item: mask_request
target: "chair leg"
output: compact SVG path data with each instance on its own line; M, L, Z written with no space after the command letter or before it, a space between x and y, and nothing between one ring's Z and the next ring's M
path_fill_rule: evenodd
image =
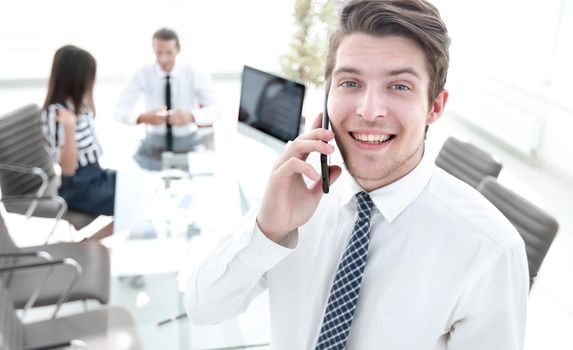
M67 205L63 199L62 199L58 201L59 203L59 208L57 214L55 218L55 222L44 244L47 244L54 233L58 224L67 210Z
M72 230L73 226L71 223L68 223L68 232L70 239L70 241L74 242L73 241L73 234Z

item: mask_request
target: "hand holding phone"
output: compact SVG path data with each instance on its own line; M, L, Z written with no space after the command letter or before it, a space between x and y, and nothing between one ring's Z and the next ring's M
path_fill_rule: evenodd
M256 221L259 228L268 238L277 243L281 242L289 233L307 222L312 216L324 195L323 190L328 191L327 186L337 180L342 171L341 167L336 165L328 165L328 157L323 158L323 168L324 182L319 170L307 162L309 154L330 155L335 148L327 143L333 140L334 136L332 132L321 129L323 116L319 114L312 124L312 129L301 135L285 149L284 153L275 164L267 185ZM312 180L311 186L304 178ZM321 184L326 186L321 189Z
M328 155L322 154L320 155L321 162L322 187L323 193L329 193L329 168ZM324 108L322 119L322 128L329 130L329 118L327 109L328 95L328 86L325 93Z

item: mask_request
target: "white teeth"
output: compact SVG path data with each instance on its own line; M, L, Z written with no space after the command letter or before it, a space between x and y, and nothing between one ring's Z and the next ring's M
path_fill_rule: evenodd
M356 139L360 141L372 143L380 143L386 141L390 138L390 135L370 134L364 134L352 133L352 136Z

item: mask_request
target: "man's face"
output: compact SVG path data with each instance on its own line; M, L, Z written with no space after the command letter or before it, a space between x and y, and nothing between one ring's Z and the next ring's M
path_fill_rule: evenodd
M427 70L424 51L414 40L398 36L375 37L364 34L352 34L343 39L337 51L329 95L328 109L337 144L343 157L348 170L365 190L370 191L395 181L407 174L418 164L422 156L425 125L433 123L442 113L448 94L445 90L430 104L428 100L429 75Z
M166 72L170 72L173 67L175 63L176 57L180 50L175 40L167 40L153 39L153 46L154 52L156 56L157 62L160 66L162 70Z

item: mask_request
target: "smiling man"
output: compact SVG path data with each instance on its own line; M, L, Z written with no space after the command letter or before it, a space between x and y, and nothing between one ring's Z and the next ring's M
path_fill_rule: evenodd
M315 121L313 130L299 137L289 145L274 167L260 208L246 217L242 226L220 244L192 275L187 290L186 300L189 316L195 323L217 323L242 312L253 298L266 288L269 292L271 317L271 348L276 349L413 349L493 349L516 350L523 347L528 287L528 275L524 243L515 229L490 203L472 188L434 166L434 160L424 155L424 142L428 126L441 118L448 98L445 88L449 57L449 39L446 28L434 6L422 0L360 0L351 2L342 10L340 27L332 36L325 74L329 89L328 110L333 132L320 128L320 115ZM335 150L329 143L334 138L344 160L345 172L338 166L330 167L330 181L335 182L329 195L322 194L319 174L306 160L310 152L329 154Z

